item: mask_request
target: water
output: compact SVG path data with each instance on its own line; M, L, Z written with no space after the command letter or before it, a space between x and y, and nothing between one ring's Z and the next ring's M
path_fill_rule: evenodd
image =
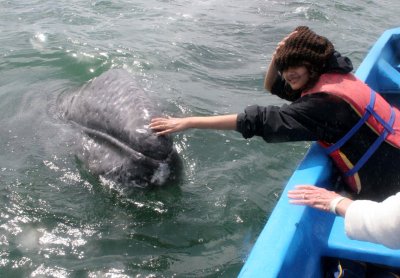
M237 0L219 1L150 0L142 1L69 1L21 0L17 1L0 1L0 165L0 277L235 277L280 195L282 188L309 146L308 142L280 144L266 144L260 139L244 140L236 132L193 130L174 136L175 145L182 159L183 171L180 179L166 187L153 190L139 190L128 196L121 193L118 186L100 178L93 177L82 166L73 153L73 129L59 119L56 104L58 95L74 90L92 78L111 68L124 68L140 76L144 89L158 97L166 114L178 116L223 114L240 112L249 104L283 104L282 100L267 94L262 90L263 76L277 42L298 25L306 25L330 38L338 50L351 57L356 68L371 45L384 30L398 26L399 0L379 1L241 1Z

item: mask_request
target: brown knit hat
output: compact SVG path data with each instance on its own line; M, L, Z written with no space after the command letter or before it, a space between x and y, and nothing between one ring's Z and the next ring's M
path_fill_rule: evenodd
M334 46L327 38L318 35L306 26L300 26L295 29L296 33L292 35L286 40L284 45L277 50L275 56L275 64L278 70L281 71L291 66L297 66L302 65L303 62L307 62L311 64L314 70L318 72L322 72L327 62L334 52Z

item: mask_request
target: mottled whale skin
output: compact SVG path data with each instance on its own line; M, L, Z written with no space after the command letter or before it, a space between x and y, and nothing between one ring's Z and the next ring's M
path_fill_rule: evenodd
M102 176L121 183L139 187L147 187L156 185L161 186L167 181L176 162L177 156L171 137L167 136L158 136L147 127L151 118L162 115L157 108L157 104L152 101L147 94L139 85L135 76L123 69L111 69L90 81L78 91L63 97L61 101L63 117L83 132L79 146L78 157L93 174Z

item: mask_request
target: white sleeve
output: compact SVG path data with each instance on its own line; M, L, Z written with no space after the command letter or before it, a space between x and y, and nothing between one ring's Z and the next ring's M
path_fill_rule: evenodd
M345 232L349 238L359 240L372 242L382 244L393 249L400 249L400 192L379 203L365 200L358 200L351 203L346 212L345 217Z

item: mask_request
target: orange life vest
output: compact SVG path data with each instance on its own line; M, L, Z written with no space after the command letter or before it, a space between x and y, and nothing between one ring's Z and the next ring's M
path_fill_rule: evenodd
M323 146L331 157L338 168L342 172L346 182L355 192L359 193L361 189L361 183L358 171L366 162L369 158L377 149L381 143L385 141L395 147L400 149L400 111L396 108L392 107L385 99L352 74L344 74L328 73L321 75L316 85L312 88L302 93L302 96L318 92L322 92L334 95L339 97L348 103L360 117L359 121L344 137L334 144L322 141L317 141ZM340 149L364 123L368 126L379 136L376 140L359 160L354 165Z

